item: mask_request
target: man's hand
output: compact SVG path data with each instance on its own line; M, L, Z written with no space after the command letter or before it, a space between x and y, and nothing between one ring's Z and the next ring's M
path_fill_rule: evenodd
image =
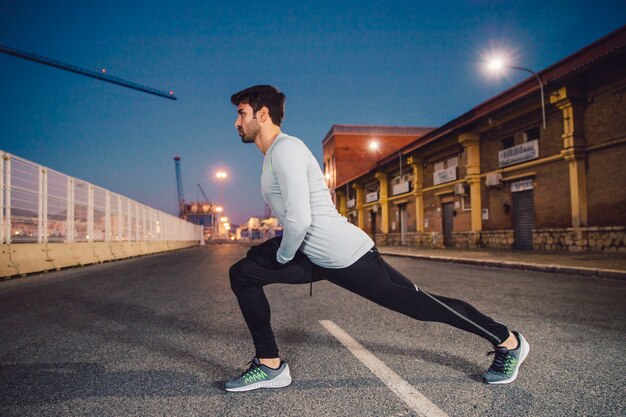
M276 257L277 251L279 249L282 239L281 235L268 240L258 245L252 246L247 253L247 258L261 266L270 269L277 269L282 268L285 264L279 263Z

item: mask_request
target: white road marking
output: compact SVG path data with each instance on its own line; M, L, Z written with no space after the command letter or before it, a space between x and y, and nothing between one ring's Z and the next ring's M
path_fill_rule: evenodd
M440 409L427 398L394 372L375 356L367 350L349 335L333 322L329 320L321 320L320 323L354 355L358 359L372 372L381 380L403 401L420 416L429 417L447 417L447 414Z

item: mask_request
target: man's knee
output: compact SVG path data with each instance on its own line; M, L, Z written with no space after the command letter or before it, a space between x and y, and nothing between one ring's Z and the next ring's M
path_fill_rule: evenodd
M239 261L231 266L229 270L229 274L231 286L232 291L236 293L240 289L245 286L250 282L248 275L246 272L247 268L246 267L249 261L245 258L244 258Z
M233 292L237 292L237 289L241 287L241 279L243 275L241 269L241 261L239 261L232 265L229 270L229 273L231 288Z

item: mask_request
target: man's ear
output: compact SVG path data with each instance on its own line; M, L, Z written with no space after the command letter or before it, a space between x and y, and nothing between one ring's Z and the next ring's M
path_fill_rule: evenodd
M269 109L265 106L259 110L257 118L258 118L260 122L266 122L269 117Z

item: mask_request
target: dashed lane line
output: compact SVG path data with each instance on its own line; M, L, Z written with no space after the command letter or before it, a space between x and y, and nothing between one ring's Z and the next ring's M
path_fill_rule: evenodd
M378 378L384 382L389 388L393 392L404 402L420 416L427 417L447 417L447 414L440 409L427 398L394 372L332 321L328 320L321 320L320 324L337 339L360 361Z

